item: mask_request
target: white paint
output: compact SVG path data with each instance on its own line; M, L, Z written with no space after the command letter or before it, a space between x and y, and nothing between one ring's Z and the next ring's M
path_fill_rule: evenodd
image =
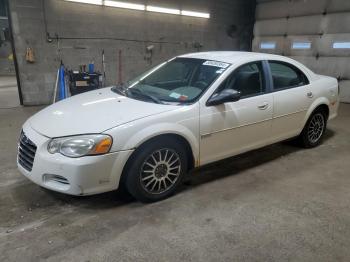
M275 55L243 52L205 52L184 55L180 57L219 61L230 65L207 90L198 101L190 105L177 106L138 101L118 95L107 88L89 92L75 96L50 106L31 117L23 126L24 133L38 146L32 171L28 172L19 165L19 170L32 181L49 189L69 194L78 195L94 194L118 189L120 177L126 162L134 151L138 147L148 140L162 134L177 134L187 140L191 147L196 166L205 164L290 138L300 133L308 118L317 106L324 104L330 108L330 120L336 116L339 103L337 80L333 78L317 75L298 62L289 58ZM206 106L206 103L218 87L237 67L250 62L263 60L275 60L290 63L304 72L310 81L309 85L278 91L215 106ZM109 154L76 158L66 157L58 153L48 154L47 147L51 137L101 133L110 135L114 140ZM69 186L63 187L52 181L48 183L42 180L45 173L63 176L70 182ZM311 99L306 94L310 92L314 93ZM263 105L267 106L261 111Z

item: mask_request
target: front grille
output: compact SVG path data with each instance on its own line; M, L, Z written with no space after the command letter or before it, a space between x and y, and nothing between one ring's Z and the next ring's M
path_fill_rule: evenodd
M24 133L22 130L20 137L18 147L18 161L21 166L27 170L30 171L32 170L34 160L37 147Z

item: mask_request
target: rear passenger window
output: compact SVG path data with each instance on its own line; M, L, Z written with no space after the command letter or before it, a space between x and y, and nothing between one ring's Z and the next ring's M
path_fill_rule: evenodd
M304 85L308 84L308 81L306 76L299 69L292 65L283 62L273 61L269 61L270 68L273 80L274 90L278 90L295 87Z
M246 97L253 96L265 93L265 81L264 74L261 62L253 62L244 65L238 68L223 82L215 93L220 92L225 89L233 89L241 92L241 96L242 98Z

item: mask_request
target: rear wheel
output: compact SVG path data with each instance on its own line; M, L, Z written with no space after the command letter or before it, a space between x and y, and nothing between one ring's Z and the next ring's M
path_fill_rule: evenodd
M327 123L326 114L321 110L317 110L311 115L306 124L300 136L299 135L299 139L304 147L309 148L315 147L319 145L321 142L325 132Z
M140 201L143 202L152 202L161 200L166 198L173 194L180 183L187 169L187 161L186 152L183 146L176 141L161 139L161 140L150 142L142 146L136 151L126 172L125 185L130 194Z

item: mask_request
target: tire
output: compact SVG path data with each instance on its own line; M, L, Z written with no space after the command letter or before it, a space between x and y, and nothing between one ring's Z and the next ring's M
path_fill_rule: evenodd
M302 146L306 148L312 148L317 146L321 143L326 129L327 123L327 114L322 110L316 110L316 111L312 113L307 122L302 132L299 137L299 141L300 141Z
M125 187L132 196L138 200L145 203L159 201L169 197L174 193L181 182L187 170L188 162L185 147L180 143L175 140L169 139L160 139L146 143L136 150L134 154L128 163L124 179Z

